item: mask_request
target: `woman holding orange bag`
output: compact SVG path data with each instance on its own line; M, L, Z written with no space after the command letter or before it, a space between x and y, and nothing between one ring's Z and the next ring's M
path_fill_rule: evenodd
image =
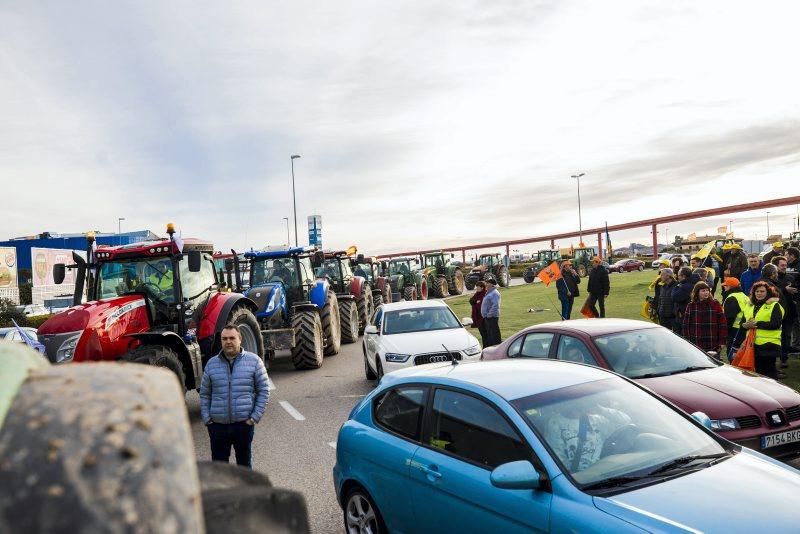
M721 347L726 343L727 335L727 321L721 304L712 296L710 287L706 282L700 281L693 286L690 302L686 306L682 322L682 336L703 350L709 352L715 352L719 355Z
M743 319L742 328L755 331L755 372L773 378L784 378L783 373L778 373L776 366L776 359L781 356L781 327L784 311L774 290L764 281L757 281L751 288L750 299L752 306L746 306L743 312Z

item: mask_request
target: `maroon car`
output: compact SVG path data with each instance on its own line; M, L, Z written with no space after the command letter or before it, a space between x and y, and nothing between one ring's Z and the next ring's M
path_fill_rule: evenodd
M800 394L775 380L722 363L665 328L647 322L621 319L585 319L542 324L527 328L511 336L500 345L483 349L482 359L491 360L515 357L551 358L575 361L609 369L636 381L661 395L688 413L702 412L710 418L710 428L731 441L796 465L800 465Z
M634 259L623 259L616 262L608 267L608 272L616 272L618 273L636 271L643 271L645 266L644 262Z

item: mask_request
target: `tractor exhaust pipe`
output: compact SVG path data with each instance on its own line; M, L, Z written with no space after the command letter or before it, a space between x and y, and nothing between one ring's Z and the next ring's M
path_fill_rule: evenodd
M231 249L231 253L233 254L233 264L234 268L235 280L236 284L235 289L236 292L242 292L242 287L241 272L240 268L238 255L235 250Z

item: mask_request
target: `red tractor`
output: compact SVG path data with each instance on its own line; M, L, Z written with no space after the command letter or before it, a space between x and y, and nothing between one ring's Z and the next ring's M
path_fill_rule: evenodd
M338 299L341 324L341 338L344 343L355 343L360 335L362 335L374 310L372 289L368 281L364 277L353 274L350 258L356 251L352 246L349 251L316 252L312 260L317 276L327 278Z
M376 309L381 304L392 302L392 294L390 285L388 280L384 273L386 266L373 257L366 257L359 253L356 258L351 260L351 265L356 276L362 276L371 285L373 298L373 305Z
M78 269L72 307L48 319L38 330L39 341L44 344L48 359L55 364L71 362L122 360L165 367L174 372L186 389L198 389L205 362L220 350L219 334L225 325L234 323L242 334L242 348L264 358L263 341L255 315L256 305L249 299L238 293L222 292L212 257L213 247L210 242L194 239L183 240L175 236L174 225L167 225L168 239L120 246L94 246L94 235L88 234L87 260L73 253L74 265L55 264L54 279L57 284L63 282L66 268ZM85 284L87 288L87 302L81 304Z

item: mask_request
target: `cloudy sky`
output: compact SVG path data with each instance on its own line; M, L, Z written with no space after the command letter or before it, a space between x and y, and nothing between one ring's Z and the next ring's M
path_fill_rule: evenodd
M682 1L356 2L349 1L239 2L19 2L0 0L0 178L5 193L0 239L42 232L116 231L118 217L124 217L123 230L148 229L161 233L166 222L174 221L186 236L208 236L221 249L258 247L286 242L285 217L292 217L290 154L302 155L295 163L298 221L302 241L309 213L322 215L325 246L344 247L355 243L368 254L498 240L572 230L578 226L575 172L586 172L581 184L584 227L798 194L800 163L800 75L797 68L799 3L795 2ZM735 232L749 239L766 234L766 213L753 212L672 225L667 235L712 232L732 218ZM796 206L770 210L770 231L789 233ZM650 242L649 228L611 235L617 243Z

